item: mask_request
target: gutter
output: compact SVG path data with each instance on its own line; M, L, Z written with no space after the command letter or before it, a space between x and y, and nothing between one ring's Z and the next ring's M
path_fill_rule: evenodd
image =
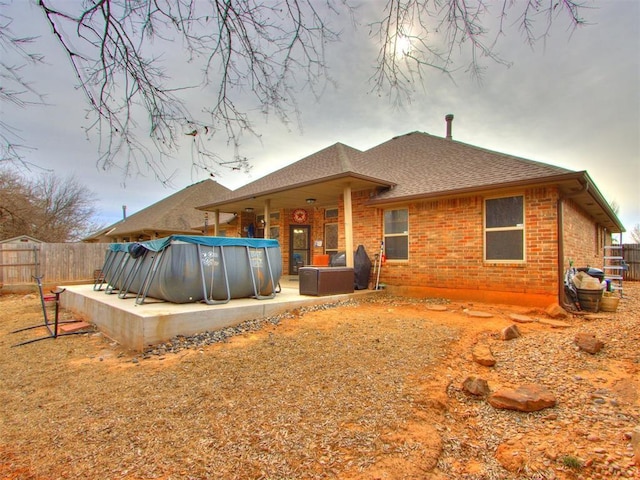
M626 230L618 218L616 213L612 210L611 206L600 192L595 184L589 176L585 170L583 173L588 186L587 189L590 193L592 197L598 204L608 215L613 222L620 229L620 233L626 232Z
M542 185L555 184L562 181L575 180L579 181L584 177L581 172L571 172L551 176L505 182L486 184L453 189L445 191L436 191L428 193L408 195L402 197L392 198L375 198L367 201L365 205L372 206L397 203L401 203L438 198L454 197L463 195L480 193L497 189L504 189L526 187L536 185Z

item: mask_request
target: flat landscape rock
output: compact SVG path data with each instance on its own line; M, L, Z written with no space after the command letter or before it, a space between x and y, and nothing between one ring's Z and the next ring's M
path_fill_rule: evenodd
M573 326L569 323L557 320L549 319L540 319L538 322L542 324L550 326L553 328L567 328Z
M489 346L485 345L478 345L473 348L472 355L473 361L481 365L490 367L496 365L496 360L493 355Z
M479 311L468 310L464 312L469 316L479 318L492 318L493 316L494 315L487 312Z
M58 328L61 332L68 333L74 332L92 327L91 324L85 321L80 321L76 322L63 324L58 326Z
M426 307L427 310L434 311L441 311L439 312L447 311L447 307L443 305L430 305Z
M550 305L546 308L546 312L550 317L555 318L567 318L569 315L567 311L558 304L556 303Z
M634 454L633 458L635 465L640 467L640 427L637 427L633 432L631 438L631 444Z
M545 387L537 384L526 384L513 389L504 388L497 391L490 396L488 401L494 408L505 409L527 412L537 411L555 406L557 402L555 395Z
M472 376L465 378L462 385L463 390L472 395L484 397L490 394L490 390L488 384L488 382L484 379Z
M529 323L534 322L534 319L526 315L519 314L515 313L511 313L509 316L510 319L516 322L521 323Z

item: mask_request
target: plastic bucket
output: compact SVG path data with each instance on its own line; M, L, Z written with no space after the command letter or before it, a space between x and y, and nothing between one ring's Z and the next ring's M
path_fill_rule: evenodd
M598 312L601 301L603 297L603 290L600 289L596 290L581 289L577 289L578 300L582 309L586 311L593 312Z
M603 296L601 300L599 305L600 311L607 312L616 312L618 305L619 301L619 297L607 296Z

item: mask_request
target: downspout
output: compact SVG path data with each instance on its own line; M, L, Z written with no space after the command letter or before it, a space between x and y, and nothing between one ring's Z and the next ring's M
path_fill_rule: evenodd
M559 195L557 202L557 218L558 240L558 299L558 303L562 306L564 298L564 241L563 226L564 222L563 213L563 198Z
M587 192L589 188L589 182L585 182L579 191L568 195L559 195L557 203L558 204L557 209L558 214L557 217L558 241L558 300L563 299L564 295L564 240L564 217L563 213L564 207L564 200L568 199Z

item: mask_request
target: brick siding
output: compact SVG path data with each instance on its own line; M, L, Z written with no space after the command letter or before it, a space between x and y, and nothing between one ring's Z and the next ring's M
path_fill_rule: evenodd
M598 225L582 210L572 200L566 200L563 202L564 236L564 262L565 268L569 266L569 262L572 260L575 267L589 267L602 268L603 264L603 246L610 243L610 237L602 226Z
M504 262L484 261L484 197L479 195L448 199L420 201L393 208L409 208L409 261L387 261L381 272L380 281L388 285L390 289L400 288L402 293L435 295L438 291L450 298L503 300L507 303L519 303L545 306L557 299L559 287L558 254L558 192L556 188L546 187L506 192L504 196L523 195L525 208L525 262ZM572 201L564 201L564 215L565 266L571 258L576 266L601 266L603 260L598 238L603 241L605 233ZM379 251L383 233L383 209L365 205L373 191L352 192L354 249L363 244L372 262ZM324 240L324 208L309 207L308 211L311 228L311 255L324 254L324 246L314 246L314 240ZM285 272L288 268L288 236L290 211L285 210L280 234ZM338 247L341 252L345 247L343 198L338 201L339 215L338 220L339 230Z
M526 262L484 262L483 230L484 198L480 196L412 203L409 207L409 261L387 262L382 274L384 283L414 287L427 287L471 291L486 290L534 295L553 296L557 294L557 228L556 207L557 191L550 189L534 189L521 192L512 192L508 195L523 194L525 199L525 236Z

